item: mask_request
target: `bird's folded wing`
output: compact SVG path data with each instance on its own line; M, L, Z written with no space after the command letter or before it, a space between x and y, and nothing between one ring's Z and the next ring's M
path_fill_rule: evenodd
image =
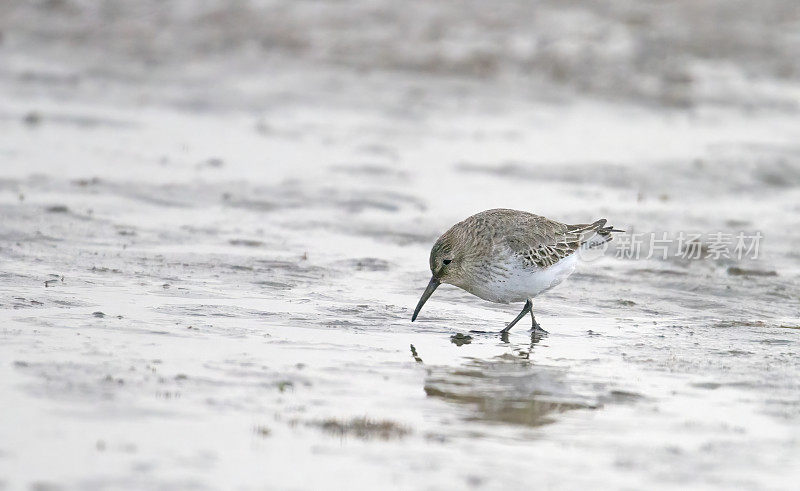
M519 225L506 236L506 242L510 249L532 267L546 268L571 255L596 234L596 230L605 224L606 220L599 220L591 224L568 225L539 216L532 215L530 219Z

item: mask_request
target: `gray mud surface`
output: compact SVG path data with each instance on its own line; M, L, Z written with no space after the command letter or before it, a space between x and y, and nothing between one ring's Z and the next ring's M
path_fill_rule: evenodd
M0 4L0 451L0 489L319 489L332 486L365 489L695 488L793 489L800 478L800 72L799 9L794 1L543 2L223 2L10 1ZM477 211L497 207L524 209L569 223L583 223L602 217L630 233L762 233L758 259L624 258L610 250L533 304L547 336L533 335L520 324L505 340L495 335L522 307L486 303L451 287L440 287L413 325L410 314L428 279L429 246L450 225Z

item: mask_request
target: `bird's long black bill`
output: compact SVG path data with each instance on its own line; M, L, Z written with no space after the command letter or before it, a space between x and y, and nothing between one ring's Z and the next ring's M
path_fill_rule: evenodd
M422 295L416 307L412 317L412 322L415 321L421 309L425 303L433 293L440 284L440 282L433 276L430 281Z

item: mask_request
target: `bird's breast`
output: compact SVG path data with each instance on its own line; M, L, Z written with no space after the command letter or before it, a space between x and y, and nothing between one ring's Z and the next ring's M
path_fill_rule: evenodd
M502 264L488 265L481 270L477 270L469 277L469 281L456 285L482 299L498 303L506 303L524 301L552 288L559 284L573 272L577 263L577 257L573 254L546 268L534 268L512 258L505 259Z

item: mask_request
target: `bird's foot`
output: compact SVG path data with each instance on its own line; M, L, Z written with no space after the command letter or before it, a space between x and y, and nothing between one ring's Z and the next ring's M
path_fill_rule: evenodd
M532 333L541 334L549 334L549 332L543 329L539 323L534 321L531 330Z

